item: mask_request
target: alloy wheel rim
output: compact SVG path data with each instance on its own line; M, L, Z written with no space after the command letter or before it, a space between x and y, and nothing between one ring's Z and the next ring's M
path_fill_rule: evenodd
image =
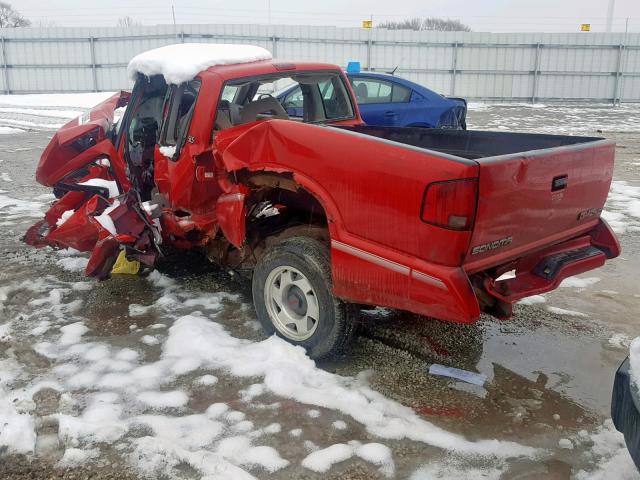
M311 337L318 327L320 311L316 292L306 276L296 268L289 266L279 266L270 272L265 283L264 298L267 311L274 326L286 338L296 341L303 341Z

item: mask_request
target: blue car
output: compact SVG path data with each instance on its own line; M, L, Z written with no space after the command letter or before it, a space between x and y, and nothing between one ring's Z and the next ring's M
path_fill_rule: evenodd
M362 119L369 125L438 128L466 129L466 117L467 105L465 99L445 97L416 83L386 73L368 72L359 72L355 73L347 71L347 75L355 93ZM291 117L302 117L303 95L299 85L293 84L274 94ZM331 92L319 92L329 99Z

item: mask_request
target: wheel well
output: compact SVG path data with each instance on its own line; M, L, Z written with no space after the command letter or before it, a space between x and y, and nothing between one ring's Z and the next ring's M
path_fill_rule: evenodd
M317 198L294 180L292 175L287 173L279 174L268 172L253 173L243 172L237 179L251 189L246 201L246 236L245 247L231 255L225 263L234 264L242 268L252 268L270 247L290 237L300 236L313 238L328 246L330 242L330 237L326 212Z

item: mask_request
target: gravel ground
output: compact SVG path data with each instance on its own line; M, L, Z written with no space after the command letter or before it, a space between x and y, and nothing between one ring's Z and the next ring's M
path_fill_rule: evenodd
M410 440L381 440L358 423L335 411L321 408L319 418L308 418L309 406L268 394L259 397L262 405L285 403L276 410L260 410L238 402L239 391L255 382L218 371L215 391L193 390L187 408L194 412L218 400L243 410L255 425L280 424L283 431L261 439L264 445L273 446L291 465L272 472L254 468L249 471L258 478L341 479L385 478L376 466L355 457L334 466L327 473L315 473L299 465L309 451L301 440L324 446L356 439L361 442L381 442L392 449L396 478L483 478L528 479L608 478L606 464L621 455L619 444L599 440L608 416L614 371L627 354L628 340L638 335L637 316L640 311L640 297L635 279L640 263L640 240L631 230L620 236L624 251L622 257L581 278L598 278L573 287L561 288L545 296L544 303L517 306L513 320L502 322L486 317L474 326L457 326L401 312L379 309L362 312L356 340L343 356L320 364L321 369L344 376L359 376L381 394L411 408L434 425L472 440L497 439L535 447L545 452L541 456L500 461L452 455L446 450ZM48 276L65 285L85 281L80 273L61 268L59 254L46 250L32 250L21 243L19 239L36 215L9 213L0 202L0 286L26 284L14 291L0 312L0 322L13 321L13 331L7 341L0 338L0 359L15 359L24 367L23 385L54 368L55 362L35 352L35 344L52 333L28 333L38 325L33 302L42 296L27 287ZM549 130L614 138L618 144L615 178L640 187L640 138L636 130L616 127L636 122L636 110L587 109L588 122L576 123L576 107L532 108L520 106L480 106L469 111L470 128L501 128L533 131L542 123ZM35 416L38 439L34 456L14 455L0 451L0 478L130 479L142 475L128 455L121 454L118 444L99 444L100 456L76 469L59 465L64 451L54 413L63 408L64 399L57 390L41 388L27 410ZM141 352L147 362L160 358L160 346L141 343L141 335L152 333L153 325L172 322L153 310L132 317L129 305L151 305L159 298L143 277L120 277L66 294L63 305L82 300L81 313L90 337L119 348L132 347ZM216 319L235 337L258 341L264 338L255 323L247 288L195 256L179 261L169 261L161 270L179 283L182 293L211 292L228 294ZM29 201L49 192L32 180L36 162L50 135L46 130L0 136L0 189L3 196ZM427 374L432 362L484 373L489 380L481 387ZM198 478L198 473L186 463L176 470L181 478ZM175 380L171 387L190 389L194 378L188 375ZM579 316L549 312L551 306L584 314ZM305 430L300 440L285 434L296 427ZM330 425L337 420L347 423L346 430L337 430ZM598 117L603 118L604 132L598 133ZM571 449L561 447L565 439L571 440ZM80 389L71 393L80 399L85 392ZM127 433L134 439L140 432ZM611 113L616 122L606 120Z

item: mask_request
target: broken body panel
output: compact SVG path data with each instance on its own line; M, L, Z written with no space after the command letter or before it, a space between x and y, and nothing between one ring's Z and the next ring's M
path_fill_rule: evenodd
M551 290L567 277L596 267L619 254L619 244L600 215L612 176L613 144L599 139L486 132L435 131L416 128L364 127L345 76L336 66L320 64L281 64L265 61L246 64L212 67L200 73L191 87L161 85L140 76L132 95L119 94L91 111L87 123L75 120L60 128L43 154L35 177L40 183L53 187L59 197L42 221L30 228L25 241L36 246L70 247L92 253L86 274L105 279L122 248L128 257L151 267L166 248L200 249L218 263L233 268L250 267L271 239L302 231L327 242L330 247L334 294L345 301L403 309L453 322L473 323L483 310L500 317L509 317L512 303L522 297ZM215 128L225 85L242 79L281 74L283 70L340 76L350 97L352 116L320 124L264 118L223 129ZM175 115L187 119L181 139L170 145L167 130L180 131L180 119L170 120L176 99L193 93L194 99ZM153 107L159 116L156 128L150 123L135 131L136 111ZM113 110L130 102L117 133L113 128ZM514 268L517 276L506 281L497 278ZM146 127L160 141L144 142ZM117 193L109 191L110 181L117 186Z

